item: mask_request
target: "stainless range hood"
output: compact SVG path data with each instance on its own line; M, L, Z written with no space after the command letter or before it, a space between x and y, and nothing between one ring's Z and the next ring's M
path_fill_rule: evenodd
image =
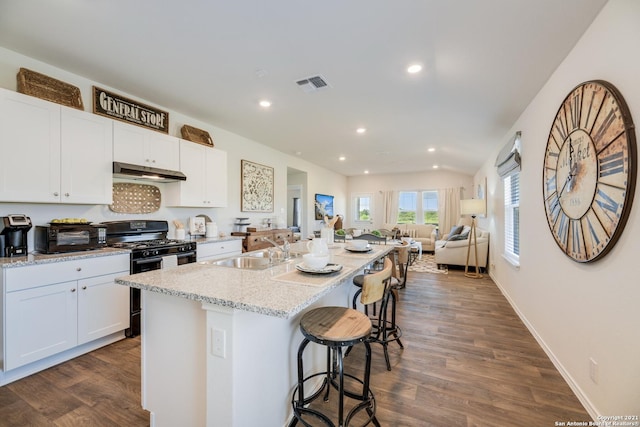
M169 182L184 181L188 178L182 173L183 172L150 167L118 162L113 162L113 176L119 178L150 181L157 182Z

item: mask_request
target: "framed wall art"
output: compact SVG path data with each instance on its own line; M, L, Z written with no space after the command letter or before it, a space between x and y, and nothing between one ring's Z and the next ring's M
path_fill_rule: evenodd
M274 168L256 163L246 160L241 160L241 211L246 212L274 212Z
M323 220L326 214L329 218L333 218L334 213L333 208L334 197L330 195L319 194L315 194L315 220Z

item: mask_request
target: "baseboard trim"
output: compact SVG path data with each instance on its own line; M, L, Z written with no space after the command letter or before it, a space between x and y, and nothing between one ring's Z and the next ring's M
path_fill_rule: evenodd
M502 285L490 271L489 275L502 294L507 300L518 316L549 358L591 417L594 420L600 419L601 414L597 410L588 397L574 379L555 355L550 347L546 343L526 317L521 311Z

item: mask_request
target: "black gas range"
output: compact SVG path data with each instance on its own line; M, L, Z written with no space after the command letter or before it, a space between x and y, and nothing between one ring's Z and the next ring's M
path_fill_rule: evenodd
M131 251L130 262L130 275L155 270L162 269L164 264L168 262L179 265L196 262L196 242L177 240L167 238L168 222L157 220L124 220L103 222L107 229L107 245L116 248L127 249ZM130 301L130 328L125 332L129 338L140 334L141 303L139 289L131 288Z

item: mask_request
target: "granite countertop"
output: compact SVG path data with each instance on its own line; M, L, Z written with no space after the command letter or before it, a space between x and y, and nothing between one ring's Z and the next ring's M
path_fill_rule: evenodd
M344 249L345 244L335 243L331 248L331 262L344 266L341 271L326 275L315 275L302 273L294 267L303 261L300 257L264 270L246 270L214 265L209 261L188 264L169 269L153 271L117 278L116 282L127 286L174 296L262 314L282 318L290 318L336 287L344 283L351 283L353 277L361 272L364 267L394 249L394 245L372 245L372 251L367 253L352 253ZM291 252L306 252L306 242L299 242L291 245Z
M107 248L100 249L56 254L48 254L30 253L26 256L12 257L0 257L0 268L10 268L41 264L52 263L75 260L107 256L121 254L129 254L131 250L125 249Z

